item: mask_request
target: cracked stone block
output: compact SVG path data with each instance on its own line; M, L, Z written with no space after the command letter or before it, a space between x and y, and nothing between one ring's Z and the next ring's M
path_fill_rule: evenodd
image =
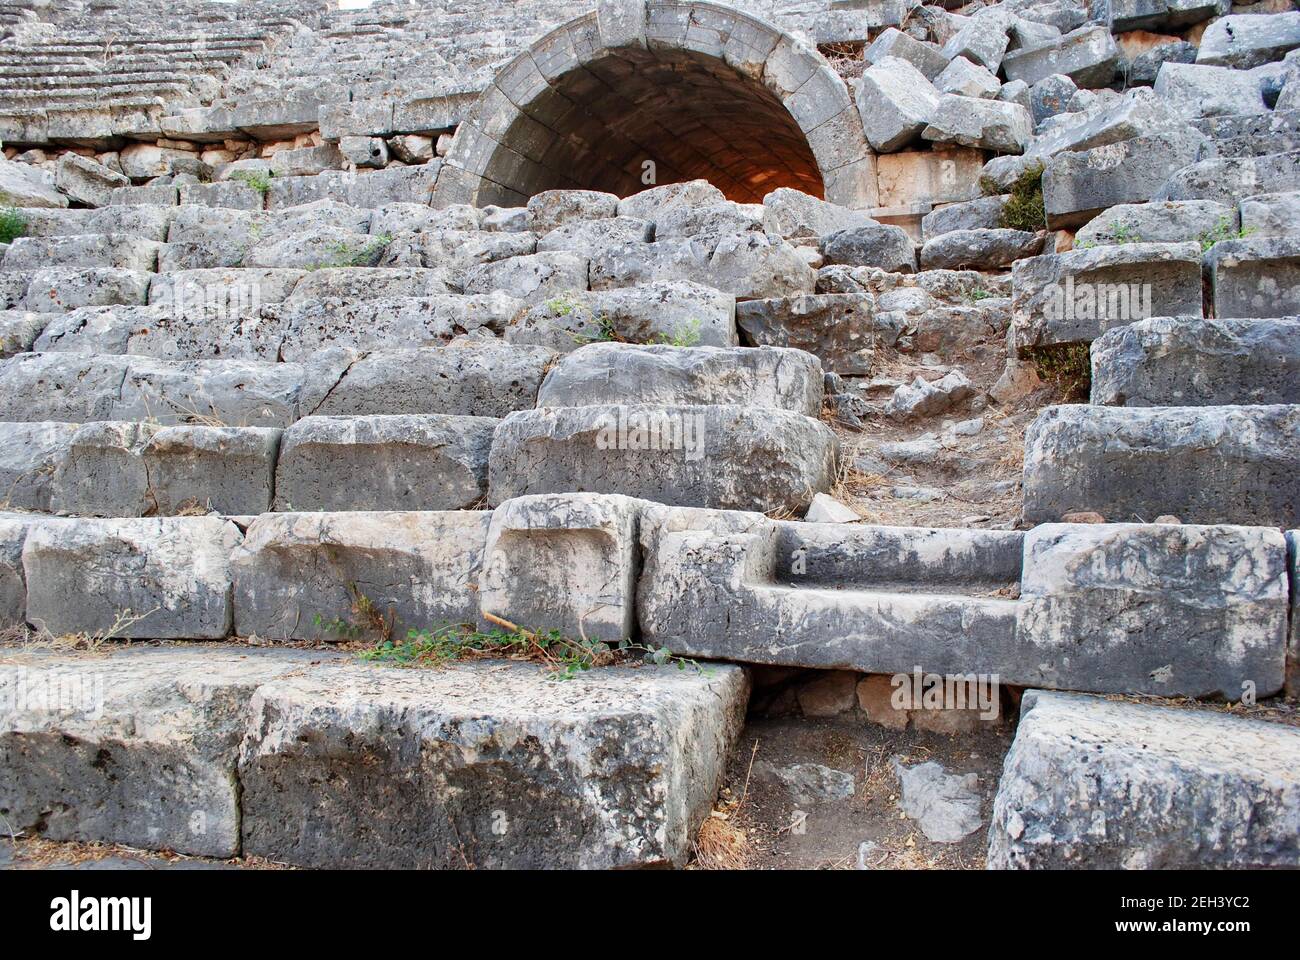
M25 305L28 310L40 313L55 313L82 307L110 305L142 305L146 303L148 288L155 274L108 267L94 267L83 269L67 267L50 267L32 271L26 293Z
M820 246L822 254L828 264L875 267L890 272L912 273L916 271L916 252L910 236L898 225L874 224L840 230L822 237Z
M0 362L0 421L25 422L52 421L80 422L111 419L130 358L118 356L83 356L72 354L25 353Z
M922 132L922 137L927 140L1004 153L1018 154L1024 152L1033 131L1033 124L1028 110L1018 103L978 99L945 92L940 98Z
M166 849L189 855L228 858L240 853L240 787L236 767L239 744L247 732L249 699L256 688L280 674L307 666L311 659L296 651L275 651L274 661L236 649L190 649L175 647L125 649L92 658L53 653L23 655L0 664L0 804L13 827L51 840L118 843L145 849Z
M63 208L69 205L68 197L55 189L52 175L40 168L30 164L13 162L3 158L0 162L0 195L7 205L24 208Z
M1043 172L1042 186L1048 225L1051 229L1066 228L1084 223L1111 207L1121 204L1145 202L1154 197L1172 174L1197 160L1206 141L1198 132L1188 130L1163 132L1151 137L1139 137L1082 151L1060 153L1050 159Z
M582 291L588 289L588 261L586 257L566 252L553 251L517 257L481 265L470 270L465 277L462 290L468 294L482 294L501 291L529 303L535 303L573 291Z
M1257 157L1223 157L1204 159L1173 174L1153 200L1210 200L1235 207L1239 200L1267 191L1283 191L1300 190L1300 150Z
M995 869L1101 868L1110 869L1296 868L1299 863L1300 782L1295 778L1300 756L1300 733L1295 728L1208 711L1107 700L1075 694L1028 691L1022 703L1020 725L1004 766L989 830L988 867Z
M891 152L909 144L918 138L938 107L940 94L922 72L906 60L893 57L885 57L869 66L863 73L856 93L856 103L868 141L876 151Z
M1052 522L1069 512L1094 511L1111 521L1148 520L1170 514L1190 523L1241 523L1292 528L1300 524L1300 494L1295 485L1300 435L1300 407L1291 405L1160 407L1143 408L1066 405L1045 408L1026 433L1024 471L1024 517L1029 523Z
M216 359L185 361L167 361L144 357L132 357L121 384L120 397L113 407L113 419L154 420L166 425L194 422L222 426L285 427L298 418L298 400L306 373L300 364Z
M815 284L816 273L790 243L779 237L755 231L745 233L696 238L674 238L656 242L626 244L607 251L594 258L591 264L591 287L593 291L683 280L708 286L743 300L811 292Z
M525 309L525 302L500 291L475 295L443 294L427 296L371 296L364 293L354 296L327 296L290 303L278 308L277 315L283 334L278 353L285 361L306 362L319 352L335 346L358 352L387 349L398 343L410 348L445 344L456 336L484 329L500 332Z
M147 469L150 499L158 516L172 516L187 510L201 509L228 516L255 515L271 510L276 464L282 431L274 428L183 425L159 428L148 440L140 454Z
M231 559L235 636L257 636L268 639L349 640L362 631L352 612L362 595L389 622L393 638L406 638L408 629L435 629L448 624L474 623L478 615L477 583L491 514L487 511L405 512L357 512L266 513L254 519Z
M303 415L355 416L381 414L445 414L500 418L513 411L533 408L544 374L556 355L545 348L483 340L449 346L402 350L377 350L352 362L333 386L310 385L303 396ZM317 401L315 394L318 390L323 394Z
M3 508L47 512L51 509L54 475L66 456L79 425L74 423L50 422L12 423L0 421L0 504Z
M789 239L814 239L837 230L866 225L874 221L863 211L851 211L791 188L778 188L763 197L764 216L763 225L767 231Z
M220 639L229 635L232 615L230 552L241 540L238 527L218 517L176 517L172 518L82 519L36 525L29 533L22 553L28 588L28 620L57 636L82 633L96 635L117 626L116 636L132 639ZM128 611L139 620L122 624L116 622Z
M567 293L531 307L504 329L504 337L509 343L532 344L565 353L614 333L628 343L647 344L694 341L697 346L727 347L737 345L735 296L694 282L666 281L628 287Z
M564 357L548 373L537 397L536 407L572 407L623 403L642 404L724 404L792 410L813 417L820 415L823 393L823 372L818 359L805 351L773 347L737 348L650 346L616 343L592 343Z
M603 868L685 864L700 824L712 807L728 753L740 733L749 679L741 668L720 665L701 672L670 667L596 669L565 683L546 683L534 664L465 663L438 670L400 670L368 665L330 665L265 684L255 695L239 765L245 852L310 867L360 867Z
M1300 314L1300 236L1266 236L1220 241L1211 248L1205 258L1212 286L1215 315L1221 317L1276 317Z
M1002 63L1008 81L1021 80L1031 85L1050 76L1064 75L1082 87L1103 87L1111 82L1120 58L1120 51L1109 29L1103 26L1091 25L1081 27L1048 44L1014 51L1008 54Z
M1300 404L1300 318L1278 319L1235 319L1155 318L1112 329L1092 344L1091 403L1118 406L1198 406Z
M327 511L446 510L467 509L486 495L488 456L497 419L488 417L433 415L378 415L345 417L313 416L300 419L283 433L275 474L275 509L283 511Z
M889 27L880 34L865 50L863 57L866 62L873 65L888 57L897 58L907 61L931 81L942 72L949 61L939 49L932 44L915 39L894 27Z
M638 521L644 502L619 495L578 493L531 495L508 500L495 509L489 530L479 585L480 610L536 631L559 630L564 636L615 643L633 638L636 621L636 578L638 567Z
M586 221L571 221L559 226L537 239L537 249L538 253L564 251L591 259L599 255L608 248L625 244L649 243L655 235L655 225L649 221L635 218L618 216Z
M1280 691L1284 680L1288 607L1286 545L1280 531L1263 528L1182 524L1046 523L1026 533L1017 631L1028 657L1039 657L1042 685L1096 691L1241 698L1248 682L1261 698ZM1116 675L1124 678L1124 688L1114 686Z
M1196 58L1196 63L1230 66L1243 71L1281 58L1290 50L1300 47L1300 13L1292 11L1266 15L1238 15L1222 17L1210 23L1202 35Z
M1022 358L1036 347L1093 341L1109 328L1157 315L1196 317L1202 315L1201 250L1199 243L1147 243L1138 242L1075 250L1019 260L1012 266L1012 322L1009 345Z
M996 8L986 8L965 21L957 32L942 47L941 54L947 61L960 56L982 65L993 72L997 72L1003 61L1009 42L1007 34L1011 21L1006 12Z
M1102 212L1077 231L1075 238L1076 247L1082 247L1135 242L1171 243L1197 241L1218 231L1235 232L1237 228L1237 211L1232 207L1209 200L1188 200L1184 201L1162 201L1116 205Z
M1241 232L1250 237L1288 235L1295 231L1295 224L1300 221L1300 190L1256 195L1245 199L1240 202ZM1226 217L1229 230L1234 230L1238 224L1232 219Z
M538 409L511 414L497 426L489 465L490 499L493 504L531 493L585 492L618 493L663 503L745 509L805 509L815 493L830 488L838 448L833 432L820 422L791 411L723 406L642 405Z
M6 359L19 353L30 351L48 324L54 320L57 315L35 313L24 310L0 310L0 359Z
M140 453L158 427L150 424L118 421L101 421L81 424L72 436L68 449L61 459L52 480L53 490L50 507L52 512L101 517L141 517L153 512L148 471Z

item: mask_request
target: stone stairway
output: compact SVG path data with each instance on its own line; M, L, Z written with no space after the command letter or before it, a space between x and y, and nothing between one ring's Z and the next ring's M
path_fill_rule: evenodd
M928 7L926 30L869 4L852 32L839 8L781 13L865 50L859 82L846 86L816 51L800 48L864 125L864 186L857 210L784 187L742 204L702 179L621 195L592 190L542 190L509 207L462 204L461 154L432 144L493 98L495 70L586 5L380 5L354 12L187 3L175 30L132 33L108 60L90 53L89 15L23 7L22 29L70 28L0 40L0 126L30 105L52 125L60 108L116 111L143 95L152 131L14 137L44 153L0 166L23 229L0 249L0 716L0 816L31 834L217 857L255 856L307 867L610 867L687 864L757 690L777 677L842 688L874 724L898 722L870 693L914 670L1026 689L988 834L990 867L1300 864L1296 729L1187 704L1186 700L1271 701L1297 689L1297 500L1296 195L1294 43L1221 53L1212 22L1199 49L1242 62L1182 64L1150 88L1109 89L1121 59L1110 25ZM452 625L482 632L513 627L630 649L565 680L536 664L473 658L406 670L366 657ZM987 470L967 440L1005 433L995 457L1023 470L1023 512L999 523L970 501L961 522L899 523L908 498L967 502L963 476ZM1091 352L1089 403L1068 403L1036 374ZM1256 113L1208 107L1214 69L1261 93ZM1042 228L1007 217L1041 164ZM118 147L120 173L95 171L58 146ZM1185 32L1214 15L1198 8L1146 24ZM952 473L951 485L926 492L910 472ZM1094 810L1119 826L1104 843L1090 829ZM374 159L414 135L407 161ZM767 53L763 70L809 64ZM279 144L269 156L245 156L254 140ZM1035 417L1019 454L1013 423ZM1230 822L1218 840L1196 818Z

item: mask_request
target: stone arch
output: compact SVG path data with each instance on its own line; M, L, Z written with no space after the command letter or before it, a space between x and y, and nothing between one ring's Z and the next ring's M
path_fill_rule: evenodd
M755 203L776 187L792 187L857 210L877 205L875 163L848 87L816 50L763 21L721 4L675 0L601 0L596 9L549 32L500 70L461 123L439 178L435 203L517 206L544 189L599 189L625 196L646 188L644 162L654 161L657 184L700 178L709 179L733 200Z

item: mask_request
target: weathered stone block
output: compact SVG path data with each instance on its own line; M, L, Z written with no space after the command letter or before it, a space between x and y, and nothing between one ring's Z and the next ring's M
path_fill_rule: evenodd
M1116 205L1102 212L1077 231L1075 241L1076 248L1134 242L1159 243L1198 242L1219 232L1230 233L1237 231L1237 213L1232 207L1209 200L1186 200L1125 204Z
M949 93L942 95L922 133L923 139L1004 153L1023 153L1033 131L1033 124L1028 110L1018 103L976 99Z
M889 272L916 272L916 254L912 240L901 227L882 224L872 224L838 231L821 238L821 252L828 264L876 267Z
M1167 62L1161 66L1154 85L1154 92L1184 117L1193 118L1232 114L1265 113L1268 109L1263 97L1259 79L1251 74L1225 67Z
M789 239L813 239L835 231L873 222L867 214L857 211L851 211L790 188L779 188L763 197L764 216L763 225L767 231Z
M885 152L896 150L916 140L930 120L939 104L940 94L921 71L906 60L893 57L885 57L864 70L856 95L857 106L868 141L875 150Z
M788 411L721 406L632 405L542 409L511 414L497 426L489 465L490 501L495 504L530 493L582 492L619 493L664 503L769 510L804 510L814 494L828 488L833 473L837 445L832 431L819 421Z
M453 346L400 350L377 350L351 362L336 382L309 385L304 392L303 415L353 416L383 414L444 414L500 418L513 411L533 408L545 371L556 355L548 349L486 340L461 342Z
M52 267L36 270L31 275L25 302L26 309L41 313L51 313L91 306L110 305L142 305L146 302L149 285L155 275L144 271L134 271L108 267L96 267L81 269L66 267Z
M52 422L13 423L0 421L0 487L3 491L0 502L7 509L49 512L53 493L53 476L66 456L78 427L76 423Z
M1240 15L1221 17L1210 24L1203 33L1196 58L1197 63L1229 66L1242 70L1280 59L1289 51L1300 46L1300 12L1280 12L1272 15Z
M1112 701L1079 695L1032 691L1025 693L1017 735L1005 763L989 830L989 868L1036 868L1171 869L1295 867L1300 861L1296 825L1300 820L1300 785L1296 778L1300 733L1290 727L1203 711Z
M81 633L96 635L115 629L115 636L133 639L220 639L229 635L232 615L230 552L242 539L237 526L217 517L176 517L172 518L89 519L36 525L30 530L24 547L23 562L28 588L28 620L57 636Z
M1023 258L1035 256L1041 251L1045 234L1009 229L994 228L951 231L928 241L921 250L920 262L922 270L945 269L966 269L995 270L1006 267Z
M568 637L617 643L633 637L636 623L636 576L638 568L638 521L644 502L623 496L583 493L525 496L506 501L493 512L479 585L480 610L536 631L557 630Z
M591 286L593 290L684 280L708 286L743 300L811 292L815 283L815 272L791 244L778 237L754 231L715 237L675 238L649 244L639 243L627 244L601 254L591 262Z
M1240 199L1259 194L1263 189L1278 191L1300 190L1300 150L1262 156L1233 157L1204 159L1173 174L1153 199L1166 200L1210 200L1234 207Z
M1092 403L1122 406L1213 406L1239 404L1300 404L1300 320L1295 318L1259 320L1156 318L1111 329L1092 344Z
M148 514L152 505L148 470L141 456L143 448L157 428L151 424L117 421L101 421L81 425L73 435L68 449L59 462L52 481L53 487L50 509L55 512L104 517L140 517Z
M987 156L982 151L963 147L936 147L931 151L908 151L877 157L879 204L885 208L901 207L910 204L931 204L971 200L980 196L979 178Z
M1300 519L1300 492L1295 486L1300 435L1300 407L1286 405L1136 408L1069 405L1046 408L1026 433L1024 470L1025 518L1029 523L1052 522L1069 512L1096 511L1111 521L1148 520L1168 513L1190 523L1236 523L1294 527Z
M1154 197L1173 173L1197 160L1205 143L1204 137L1194 131L1169 130L1150 137L1139 137L1083 151L1059 153L1049 160L1043 172L1042 187L1049 228L1059 229L1082 224L1108 208L1119 204L1144 202Z
M791 410L813 417L820 415L823 393L823 371L818 359L805 351L770 347L740 348L648 346L617 343L592 343L566 356L549 371L537 397L536 407L564 407L619 404L723 404Z
M1007 80L1021 80L1031 85L1052 75L1065 75L1082 87L1100 87L1111 83L1121 54L1110 31L1104 26L1089 25L1063 35L1058 41L1009 53L1003 63Z
M580 221L614 217L618 215L619 198L614 194L585 190L552 190L539 193L530 198L527 207L528 229L541 236L573 220Z
M275 651L275 662L234 649L189 649L173 647L122 650L92 658L53 654L30 654L0 665L0 802L13 828L54 840L120 843L143 849L166 849L189 855L229 858L240 852L240 786L235 772L238 747L247 730L248 700L257 687L281 673L305 668L310 660L295 651Z
M792 347L812 354L820 359L824 368L831 372L854 375L869 373L878 336L873 297L864 294L820 294L747 301L737 306L737 322L748 343L755 346Z
M1240 225L1242 234L1249 237L1276 236L1292 234L1300 230L1297 226L1300 221L1300 191L1287 191L1276 193L1261 194L1244 199L1240 204ZM1236 222L1228 216L1227 221L1228 233L1236 229Z
M1274 317L1300 315L1300 235L1251 237L1217 242L1205 256L1213 290L1215 314L1220 317Z
M312 511L454 510L467 508L482 499L486 491L488 454L497 420L489 417L432 415L385 415L344 417L314 416L301 419L284 432L275 473L275 505L279 511Z
M737 345L735 296L695 282L665 281L629 287L566 293L531 307L503 330L506 341L517 344L531 344L566 353L613 333L627 342L645 344L686 342L695 339L695 345L723 347Z
M54 181L55 188L72 199L90 206L97 207L105 205L113 188L129 186L130 181L126 176L88 158L72 153L62 154L57 163Z
M362 596L390 621L392 637L405 638L409 629L433 629L448 624L473 623L478 616L476 585L491 514L485 511L419 512L267 513L254 520L231 559L236 635L280 639L350 639L365 628L351 612Z
M1062 343L1091 342L1108 328L1155 315L1201 316L1202 307L1200 244L1129 243L1046 255L1017 261L1012 268L1012 324L1009 344L1021 357L1036 347Z
M276 463L282 431L274 428L195 426L186 425L159 428L142 448L141 456L147 469L150 501L157 515L168 516L198 509L216 512L227 516L256 515L271 509Z
M57 421L79 422L112 419L128 364L127 357L25 353L0 362L0 421L24 422Z
M572 291L582 291L588 289L588 261L586 257L566 252L548 252L512 258L475 267L465 277L463 291L468 294L484 294L499 290L529 303L534 303Z
M1267 697L1281 689L1284 677L1288 598L1285 541L1276 529L1182 524L1047 524L1026 532L1018 618L1018 638L1041 672L1041 685L1097 691L1240 698L1247 689Z
M563 683L546 683L534 664L459 664L443 670L390 670L362 665L333 665L262 686L253 700L250 732L239 757L244 851L305 866L451 868L470 863L479 868L604 868L685 863L700 824L712 805L728 752L739 733L749 685L743 670L726 665L700 672L670 668L606 668ZM337 776L341 763L356 775Z

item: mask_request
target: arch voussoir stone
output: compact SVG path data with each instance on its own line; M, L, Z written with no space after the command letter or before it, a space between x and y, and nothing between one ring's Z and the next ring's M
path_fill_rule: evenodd
M846 84L814 48L754 17L719 3L675 0L600 0L593 11L551 30L504 66L474 104L446 159L448 191L479 205L562 187L597 189L628 195L651 183L706 178L734 200L755 202L772 189L786 185L856 209L876 204L875 162Z

